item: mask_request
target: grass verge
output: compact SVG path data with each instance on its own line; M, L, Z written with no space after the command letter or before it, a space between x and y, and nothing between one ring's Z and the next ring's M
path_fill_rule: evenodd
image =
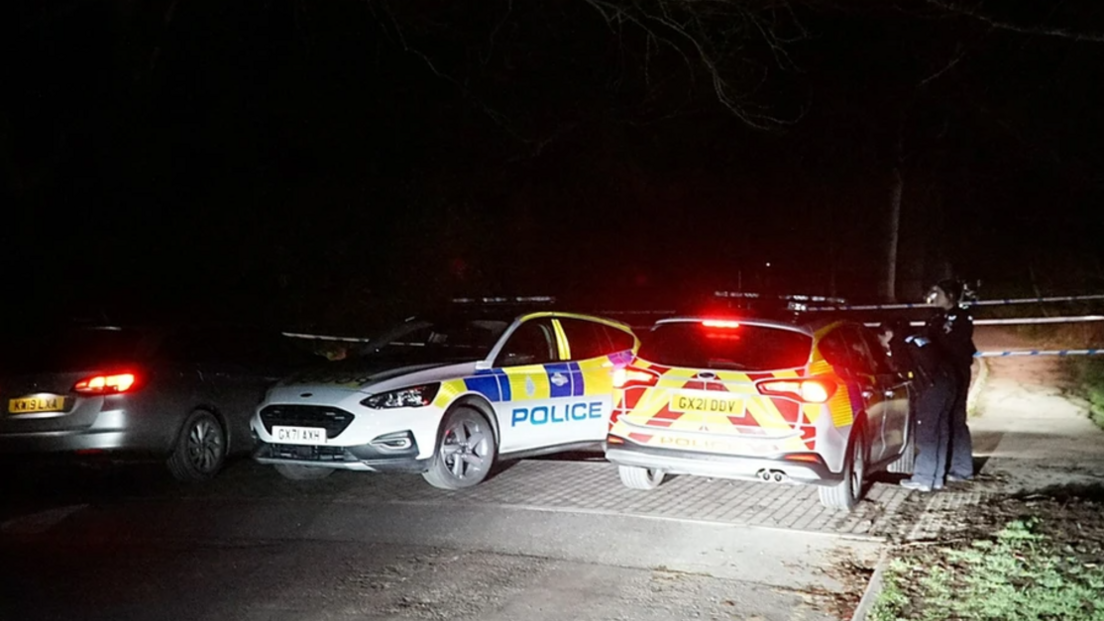
M1090 406L1090 417L1099 427L1104 428L1104 356L1086 356L1073 358L1066 361L1065 368L1069 376L1075 393L1089 402Z
M883 588L866 618L871 621L934 621L943 619L1030 621L1104 621L1104 530L1100 518L1102 490L1093 488L1086 496L1072 496L1066 493L1018 498L1012 497L982 505L959 525L958 531L935 542L898 546L883 577Z

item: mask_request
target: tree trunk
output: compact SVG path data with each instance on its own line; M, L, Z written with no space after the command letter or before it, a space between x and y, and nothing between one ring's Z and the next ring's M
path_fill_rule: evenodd
M884 285L884 293L887 299L893 301L897 300L896 289L900 220L903 191L903 177L899 163L894 166L892 172L889 223L889 229L887 237L887 252L886 257L887 261L886 278Z

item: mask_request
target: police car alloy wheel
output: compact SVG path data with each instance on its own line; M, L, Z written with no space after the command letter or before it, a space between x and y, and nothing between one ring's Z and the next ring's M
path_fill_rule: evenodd
M334 470L333 468L308 466L295 464L275 464L276 471L284 477L291 480L316 480L328 477Z
M428 483L443 489L460 489L476 485L486 478L495 460L496 450L493 432L484 416L472 408L461 406L452 410L445 418L432 466L422 475Z
M633 489L650 490L657 488L663 481L665 477L665 473L661 470L656 469L630 466L619 466L619 475L622 482L625 486Z

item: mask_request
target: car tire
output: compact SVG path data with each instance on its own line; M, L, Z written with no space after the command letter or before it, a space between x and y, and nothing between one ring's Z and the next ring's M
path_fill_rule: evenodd
M489 422L479 411L467 406L459 406L449 411L443 419L438 435L437 446L429 468L422 477L433 486L443 489L454 490L471 487L483 481L489 473L495 461L497 450L494 434Z
M661 485L665 477L665 472L656 469L630 466L619 466L618 468L621 481L626 487L641 490L652 490Z
M911 475L914 468L916 455L914 439L911 433L900 456L893 462L888 465L886 469L888 473Z
M275 470L286 479L298 481L319 480L328 477L334 472L334 468L311 466L296 464L274 464Z
M844 478L839 484L818 487L819 498L822 505L827 508L851 510L861 500L864 490L867 459L867 446L864 429L860 426L856 425L853 429L844 463Z
M211 479L221 470L227 455L227 438L225 430L215 415L205 410L196 410L188 416L181 428L171 454L167 461L167 466L173 477L182 482L201 482Z

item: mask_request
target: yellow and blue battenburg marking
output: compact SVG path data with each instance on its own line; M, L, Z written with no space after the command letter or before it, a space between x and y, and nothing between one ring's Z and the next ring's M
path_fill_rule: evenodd
M496 402L511 399L511 390L509 379L501 369L477 371L475 375L462 380L467 391L479 393L492 402Z
M462 380L467 391L478 393L492 402L509 401L517 399L536 398L556 398L587 395L585 375L577 362L558 362L546 364L512 368L508 371L500 368L479 371ZM536 381L532 380L534 376L542 376Z
M627 350L583 362L556 362L544 364L482 370L464 378L444 381L434 402L437 407L446 407L456 397L464 393L477 393L493 403L523 400L590 396L608 393L612 387L610 369L627 364L633 357L633 351Z

